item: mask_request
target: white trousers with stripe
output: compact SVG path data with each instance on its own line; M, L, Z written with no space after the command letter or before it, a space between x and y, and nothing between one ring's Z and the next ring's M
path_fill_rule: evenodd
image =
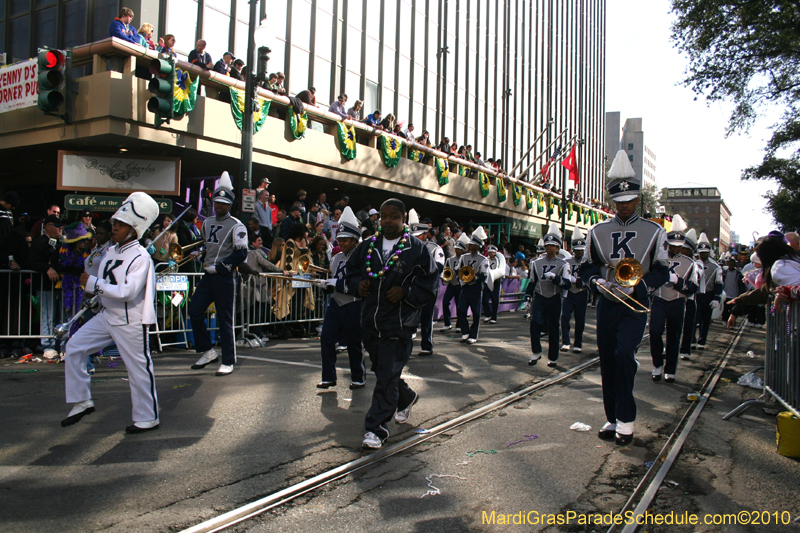
M83 325L67 342L65 356L65 382L67 403L76 403L91 399L91 377L87 370L87 357L110 345L112 342L116 344L127 370L131 392L133 422L146 422L158 419L158 405L153 364L149 346L149 325L134 325L112 326L106 320L104 313L100 313Z

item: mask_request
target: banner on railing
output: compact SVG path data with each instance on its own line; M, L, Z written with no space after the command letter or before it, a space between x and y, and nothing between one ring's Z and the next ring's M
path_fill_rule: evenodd
M357 147L355 130L353 125L346 125L340 121L337 125L337 134L339 142L340 152L347 161L355 159L357 154L356 147Z
M0 67L0 113L8 111L37 105L38 96L37 59L32 59L24 62L6 66Z
M231 103L231 113L238 128L241 132L243 126L244 110L245 103L244 100L245 91L230 87ZM262 127L265 122L271 105L271 101L259 96L258 99L258 110L253 112L253 134L256 134Z

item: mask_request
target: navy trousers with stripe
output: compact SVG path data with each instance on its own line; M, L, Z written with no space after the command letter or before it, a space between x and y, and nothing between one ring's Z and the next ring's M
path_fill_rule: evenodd
M364 340L364 345L369 354L372 367L376 376L376 383L370 408L366 416L365 425L366 431L374 433L383 440L389 437L388 425L397 410L405 409L415 399L415 394L400 376L410 357L413 345L412 339L408 336L378 337L374 335L365 335Z
M684 324L685 298L679 298L670 302L656 296L651 306L650 333L651 356L654 367L664 366L664 373L675 375L677 367L679 347ZM664 359L664 340L663 336L666 331L666 363Z
M442 300L444 325L447 327L451 326L451 302L455 299L456 307L458 307L461 290L461 286L457 284L455 285L448 283Z
M202 353L211 349L212 345L208 329L205 323L206 311L212 302L215 304L216 316L216 323L219 329L220 342L222 354L222 364L229 365L235 364L236 358L233 319L234 305L236 294L236 275L212 274L206 273L201 279L190 299L189 310L194 338L196 353Z
M575 340L574 347L582 348L582 339L585 325L589 291L585 290L575 293L569 291L564 299L561 317L561 323L562 345L570 345L570 321L573 313L575 317Z
M457 324L461 332L461 335L469 335L469 338L477 339L479 330L481 310L482 285L479 281L474 284L462 286L462 288L457 309L458 313L458 320ZM468 311L472 310L472 323L471 328L468 319Z
M535 294L532 302L530 328L532 354L539 354L542 352L541 341L541 334L546 328L548 332L548 359L551 361L557 361L559 356L559 333L561 309L562 307L560 293L550 298L545 297L540 294Z
M330 304L327 308L320 338L321 346L322 370L322 381L333 381L337 380L335 366L337 358L335 346L337 342L347 346L351 375L351 381L361 383L365 381L365 361L360 322L363 301L359 300L340 307L335 300L331 300Z

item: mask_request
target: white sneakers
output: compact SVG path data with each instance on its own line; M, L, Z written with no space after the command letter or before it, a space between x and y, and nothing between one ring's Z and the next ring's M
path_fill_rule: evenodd
M415 392L415 396L411 403L403 410L398 410L395 414L394 418L396 423L402 424L406 423L410 417L411 412L412 408L417 402L420 396Z
M653 369L652 373L652 377L653 381L660 381L662 377L664 367L662 365L661 367L657 367Z
M490 318L489 317L485 317L483 320L484 323L488 323L490 322Z
M577 346L573 348L573 353L580 353L582 352L582 348Z
M229 365L221 364L219 368L216 373L216 376L225 376L231 374L234 368L234 365Z
M679 355L681 360L686 360L690 358L690 354L686 353L680 353Z
M452 330L452 325L448 325L450 326L444 326L438 331L443 332L445 332L450 330L451 328Z
M367 432L364 437L362 444L363 448L377 449L381 448L383 444L381 440L377 435L372 432Z
M91 399L75 403L67 418L61 421L61 426L64 427L77 423L85 416L94 412L95 408L93 401Z
M461 341L464 342L469 338L469 334L463 334L461 337Z
M533 354L529 360L528 363L529 366L533 366L536 365L541 357L541 353L537 353L539 354Z
M219 357L215 350L213 348L203 353L196 363L190 368L194 369L202 369L209 364L218 361Z
M465 341L469 344L475 344L477 340L473 338L469 338Z
M571 346L572 345L566 344L561 346L560 351L564 352L568 352L570 350Z
M674 383L675 381L675 375L673 374L664 373L664 379L666 383Z

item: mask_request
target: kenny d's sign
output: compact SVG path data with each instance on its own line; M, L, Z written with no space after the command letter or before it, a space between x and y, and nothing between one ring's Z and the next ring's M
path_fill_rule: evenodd
M77 152L59 151L58 160L58 189L73 191L124 192L140 191L152 194L175 195L179 194L180 158L153 157L141 158L120 156L115 154L94 154Z

